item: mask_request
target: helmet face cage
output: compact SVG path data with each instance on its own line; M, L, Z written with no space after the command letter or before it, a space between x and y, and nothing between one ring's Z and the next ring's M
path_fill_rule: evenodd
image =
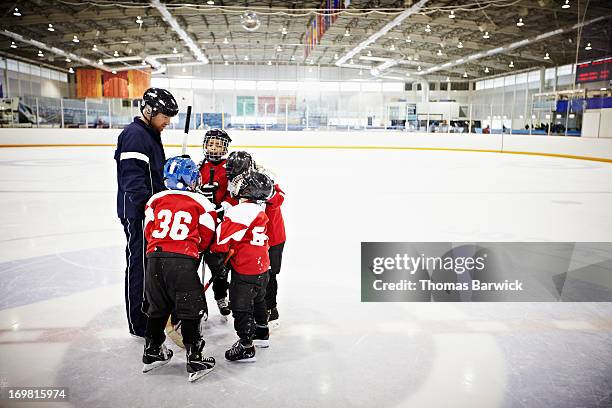
M203 148L205 155L206 159L213 161L220 161L227 153L230 142L231 144L231 139L224 130L217 129L214 129L207 131L203 141Z
M198 167L191 159L178 156L168 159L164 167L164 182L167 188L174 190L193 191L198 183L200 178L200 173Z

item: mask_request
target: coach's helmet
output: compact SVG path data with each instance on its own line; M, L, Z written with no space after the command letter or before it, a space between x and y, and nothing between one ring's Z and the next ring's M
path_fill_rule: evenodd
M177 116L179 109L176 100L170 92L161 88L148 88L143 95L143 103L141 107L141 112L144 114L148 114L152 118L159 113L161 113L167 116L172 117Z

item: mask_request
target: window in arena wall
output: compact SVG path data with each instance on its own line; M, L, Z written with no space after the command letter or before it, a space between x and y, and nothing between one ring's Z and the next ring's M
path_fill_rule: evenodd
M278 101L278 112L281 113L285 113L285 106L289 112L292 112L296 110L296 97L294 96L279 96Z
M254 115L255 109L255 96L237 96L237 107L236 111L238 116L250 115Z
M276 107L275 102L275 96L259 96L258 99L258 112L260 115L269 114L274 114L275 112Z

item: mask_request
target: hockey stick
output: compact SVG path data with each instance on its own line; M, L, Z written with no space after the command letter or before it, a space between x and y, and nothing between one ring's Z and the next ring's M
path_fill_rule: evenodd
M234 254L235 253L234 249L230 249L225 258L223 264L225 266L229 260ZM211 276L211 277L204 287L203 292L207 292L206 291L210 286L214 280L215 277L213 276ZM212 275L212 271L211 270L211 275Z
M188 106L187 109L186 119L184 132L185 134L183 139L182 148L182 156L186 155L188 136L189 129L190 127L190 122L192 106Z

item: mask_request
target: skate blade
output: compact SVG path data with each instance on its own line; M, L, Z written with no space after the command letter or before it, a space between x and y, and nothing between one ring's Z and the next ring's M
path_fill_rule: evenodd
M278 329L280 326L280 321L278 320L268 321L268 327L271 329Z
M212 371L214 367L209 368L211 369L206 369L193 373L189 373L188 380L190 382L194 382L199 379L206 375Z
M257 361L257 360L255 356L254 357L246 359L234 360L226 360L232 363L253 363Z
M257 340L258 339L254 339L253 342L254 346L260 348L267 348L271 345L270 344L269 340L265 340L261 339Z
M162 361L158 361L148 364L144 364L143 366L142 373L146 373L169 363L170 359L170 358L167 360Z

